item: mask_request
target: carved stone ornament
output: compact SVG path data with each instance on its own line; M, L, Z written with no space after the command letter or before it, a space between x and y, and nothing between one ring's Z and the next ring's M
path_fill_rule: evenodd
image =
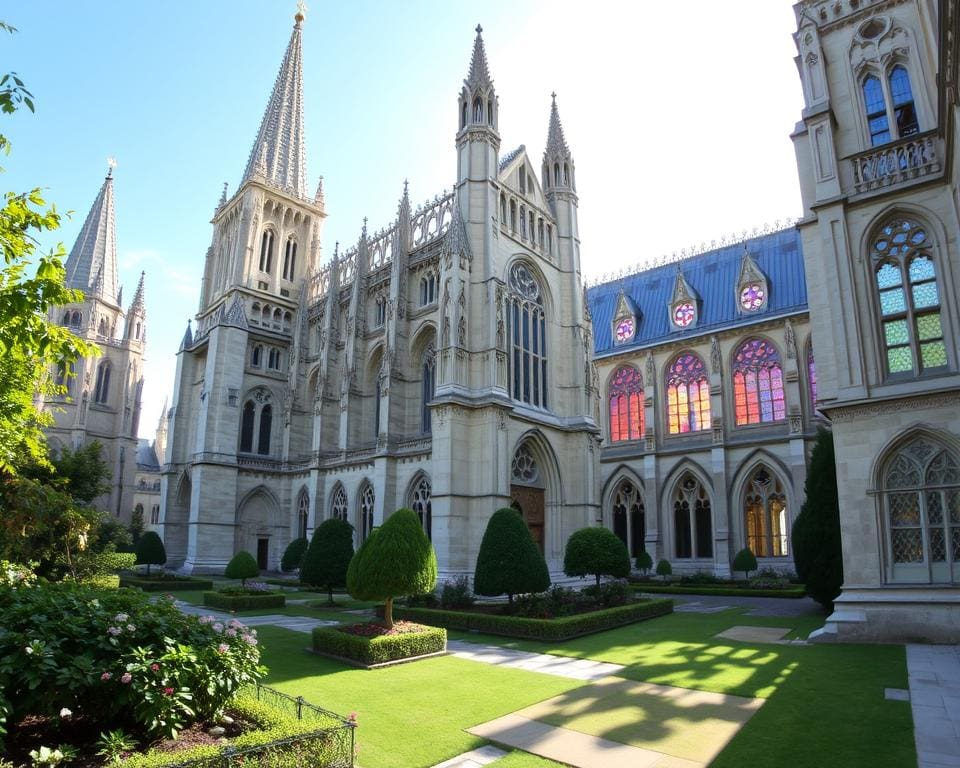
M654 383L656 375L655 370L655 361L652 353L648 353L645 369L646 380L647 386L651 386Z
M711 363L712 373L717 374L722 372L722 356L718 337L715 335L711 337Z
M532 301L540 301L540 289L536 280L530 272L527 266L521 262L515 262L510 269L510 284L513 289L522 296Z
M462 348L466 348L466 320L464 316L461 316L458 323L458 346Z
M787 357L794 360L797 356L797 351L794 330L790 320L786 318L785 322L784 337Z

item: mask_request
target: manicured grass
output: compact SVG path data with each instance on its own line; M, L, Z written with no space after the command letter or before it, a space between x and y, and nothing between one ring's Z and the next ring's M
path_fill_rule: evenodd
M264 649L263 660L270 670L266 682L289 694L302 696L313 704L344 714L357 711L359 727L356 735L359 746L358 764L366 768L414 768L432 765L487 743L484 739L468 734L463 730L582 685L580 681L473 662L447 656L371 671L354 669L335 661L304 653L310 639L304 634L265 626L257 631Z
M560 763L521 751L515 750L504 757L487 764L493 768L566 768L566 764Z

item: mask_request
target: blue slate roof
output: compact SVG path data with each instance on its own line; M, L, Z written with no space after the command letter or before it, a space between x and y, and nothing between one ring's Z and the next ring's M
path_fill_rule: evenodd
M139 469L148 470L160 470L159 462L154 447L148 439L140 438L138 441L136 457L136 463Z
M600 356L688 337L699 336L706 332L806 310L807 297L802 252L799 232L793 227L688 258L682 262L663 265L603 284L589 287L587 295L592 315L596 355ZM745 246L767 280L768 294L766 305L757 312L738 313L737 288ZM668 308L673 296L678 266L691 287L699 297L698 320L692 328L677 331L670 323ZM634 340L624 344L615 344L612 337L612 322L621 288L641 312Z

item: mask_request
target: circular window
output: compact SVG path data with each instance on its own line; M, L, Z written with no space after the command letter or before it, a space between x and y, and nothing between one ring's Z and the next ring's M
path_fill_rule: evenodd
M683 302L675 305L673 312L673 319L675 324L679 327L687 327L692 323L695 317L695 309L692 302Z
M762 285L753 282L742 289L740 295L740 300L741 306L744 310L749 311L757 310L764 304L765 296L765 292Z
M624 318L619 321L616 326L616 340L619 342L623 342L628 341L633 338L635 328L633 318Z

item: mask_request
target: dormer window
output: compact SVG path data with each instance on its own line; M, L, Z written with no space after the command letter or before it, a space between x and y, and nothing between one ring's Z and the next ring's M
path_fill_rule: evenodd
M686 280L682 271L677 271L672 298L668 306L670 323L675 330L681 330L689 328L695 325L698 319L698 296Z
M640 310L622 288L617 299L617 301L613 317L612 332L616 344L623 344L632 341L635 337Z
M742 258L736 294L739 312L744 313L757 312L766 306L768 295L768 287L766 278L745 245Z

